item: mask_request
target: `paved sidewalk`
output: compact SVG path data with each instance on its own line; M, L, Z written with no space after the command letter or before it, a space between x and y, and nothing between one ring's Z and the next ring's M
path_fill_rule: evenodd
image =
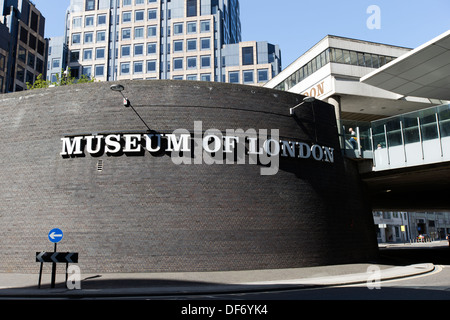
M38 274L22 274L6 273L0 274L0 299L10 297L30 298L49 297L99 297L155 295L204 294L234 292L247 292L259 290L267 290L291 288L310 288L316 286L332 286L348 284L366 283L370 279L386 280L412 276L427 273L434 270L434 265L430 263L397 267L388 265L354 264L292 269L239 271L223 272L167 273L149 273L93 274L81 276L81 290L70 290L65 287L65 275L58 274L56 278L56 288L50 288L50 274L46 273L42 274L41 288L38 288Z

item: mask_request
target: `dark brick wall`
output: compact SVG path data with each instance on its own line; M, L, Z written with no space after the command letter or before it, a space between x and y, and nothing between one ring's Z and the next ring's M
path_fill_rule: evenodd
M301 102L302 96L257 87L185 81L123 81L124 93L152 129L168 132L181 128L193 131L194 121L203 121L203 129L279 129L281 138L327 145L336 148L334 164L304 160L283 159L279 173L273 176L261 176L258 165L175 165L168 156L108 157L61 158L61 137L68 134L127 131L145 131L145 127L130 108L123 108L120 94L109 89L111 83L96 83L7 94L0 97L0 272L38 272L35 251L52 251L54 246L46 238L50 228L59 227L64 231L64 238L58 245L58 251L79 251L79 265L83 273L104 272L137 272L227 270L298 267L362 261L376 255L376 241L370 209L366 207L356 168L342 158L339 149L333 108L329 105L318 101L312 107L306 104L296 110L298 118L289 116L289 108ZM103 172L96 171L99 158L104 162Z

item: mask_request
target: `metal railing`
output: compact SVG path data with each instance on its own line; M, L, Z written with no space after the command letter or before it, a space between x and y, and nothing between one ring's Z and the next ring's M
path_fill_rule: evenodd
M400 115L367 123L349 122L341 122L341 146L347 156L359 158L373 159L374 171L446 161L450 161L450 104L446 104ZM349 131L351 127L354 131L353 135Z

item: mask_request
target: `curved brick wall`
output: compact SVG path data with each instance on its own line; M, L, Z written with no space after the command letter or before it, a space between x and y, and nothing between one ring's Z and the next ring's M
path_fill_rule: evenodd
M8 94L0 96L0 272L38 272L39 265L35 261L35 251L53 251L53 245L47 239L48 230L59 226L64 232L64 238L58 245L58 251L79 252L79 265L83 273L104 272L208 271L298 267L362 261L376 254L376 241L370 209L364 205L356 170L340 156L333 108L327 104L316 102L313 110L309 104L296 109L299 119L289 116L289 108L301 102L302 96L256 87L190 81L122 81L126 89L124 93L152 129L166 133L181 128L193 131L195 121L202 121L203 129L279 129L281 139L318 143L335 148L335 164L309 160L282 158L279 171L276 175L262 176L258 165L175 165L169 156L92 156L65 158L61 156L61 138L66 135L89 134L101 132L142 132L146 129L130 108L123 108L120 94L109 89L111 83L97 83ZM103 171L97 171L98 160L103 160Z

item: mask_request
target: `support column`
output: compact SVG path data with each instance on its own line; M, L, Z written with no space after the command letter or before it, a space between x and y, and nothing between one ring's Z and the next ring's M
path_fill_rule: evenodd
M338 134L340 135L341 139L341 148L344 149L345 145L345 141L344 134L345 134L342 129L341 120L341 111L342 113L341 104L341 97L337 95L332 95L334 96L329 97L327 102L332 105L334 106L337 124Z

